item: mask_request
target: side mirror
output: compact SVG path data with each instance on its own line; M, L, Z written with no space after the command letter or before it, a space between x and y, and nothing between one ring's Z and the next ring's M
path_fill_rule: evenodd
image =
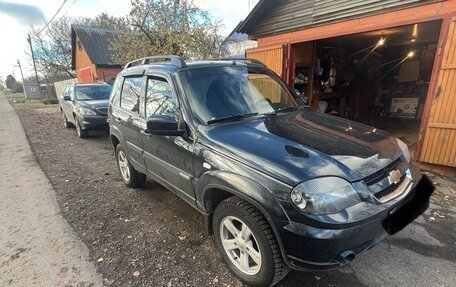
M147 120L147 133L155 135L178 136L184 135L184 130L178 130L178 123L173 117L165 115L151 115Z
M71 101L71 97L67 95L65 95L64 97L63 95L63 100L66 101Z

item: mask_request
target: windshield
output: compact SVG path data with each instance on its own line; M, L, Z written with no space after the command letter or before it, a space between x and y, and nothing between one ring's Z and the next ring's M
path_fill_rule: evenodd
M82 86L76 86L75 89L76 95L76 99L81 101L88 100L97 100L108 99L110 95L111 89L112 88L108 85L86 85Z
M214 122L218 119L230 117L238 117L242 115L270 114L280 110L291 108L295 108L301 105L283 84L268 72L265 68L241 66L231 66L223 67L217 66L210 68L197 68L180 71L180 76L189 100L192 110L196 117L205 123L209 123Z

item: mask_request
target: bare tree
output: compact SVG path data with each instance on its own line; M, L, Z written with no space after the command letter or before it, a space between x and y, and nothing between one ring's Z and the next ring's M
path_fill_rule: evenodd
M64 16L57 19L50 23L47 29L40 33L39 30L32 30L31 35L38 69L41 76L51 82L67 79L75 77L75 73L72 69L71 64L71 24L77 24L115 29L127 29L127 24L126 19L111 16L103 12L94 18L80 17L82 18L72 18Z
M112 45L116 58L120 63L124 63L130 60L148 55L163 54L175 54L190 59L198 59L215 57L219 55L219 48L222 41L220 34L222 26L220 21L214 21L208 12L194 5L193 0L132 0L132 8L128 17L130 28L120 33L118 41Z

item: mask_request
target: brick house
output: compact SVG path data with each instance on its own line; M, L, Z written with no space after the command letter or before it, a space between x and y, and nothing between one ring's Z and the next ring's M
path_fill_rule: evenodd
M294 89L309 100L310 105L317 109L321 103L327 106L323 111L383 129L388 131L408 144L416 160L429 167L456 170L456 98L454 84L456 80L456 6L456 0L388 0L357 1L339 0L261 0L237 29L237 33L244 33L258 42L257 48L246 50L246 56L262 61L282 78Z
M72 69L76 71L77 78L79 83L105 82L112 83L116 76L121 70L121 65L114 60L109 46L111 42L115 40L117 31L110 29L105 29L91 26L71 25L71 32L72 54Z

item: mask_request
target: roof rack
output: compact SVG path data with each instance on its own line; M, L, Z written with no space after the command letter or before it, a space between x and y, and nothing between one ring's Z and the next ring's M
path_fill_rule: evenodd
M186 63L185 62L181 57L174 55L162 55L158 56L150 56L134 60L127 63L124 67L124 69L126 69L130 67L135 66L150 64L166 64L175 66L181 68L187 67Z
M230 61L237 62L235 61L249 62L253 64L258 64L266 67L266 65L260 61L256 59L252 58L219 58L215 59L211 59L210 61Z

